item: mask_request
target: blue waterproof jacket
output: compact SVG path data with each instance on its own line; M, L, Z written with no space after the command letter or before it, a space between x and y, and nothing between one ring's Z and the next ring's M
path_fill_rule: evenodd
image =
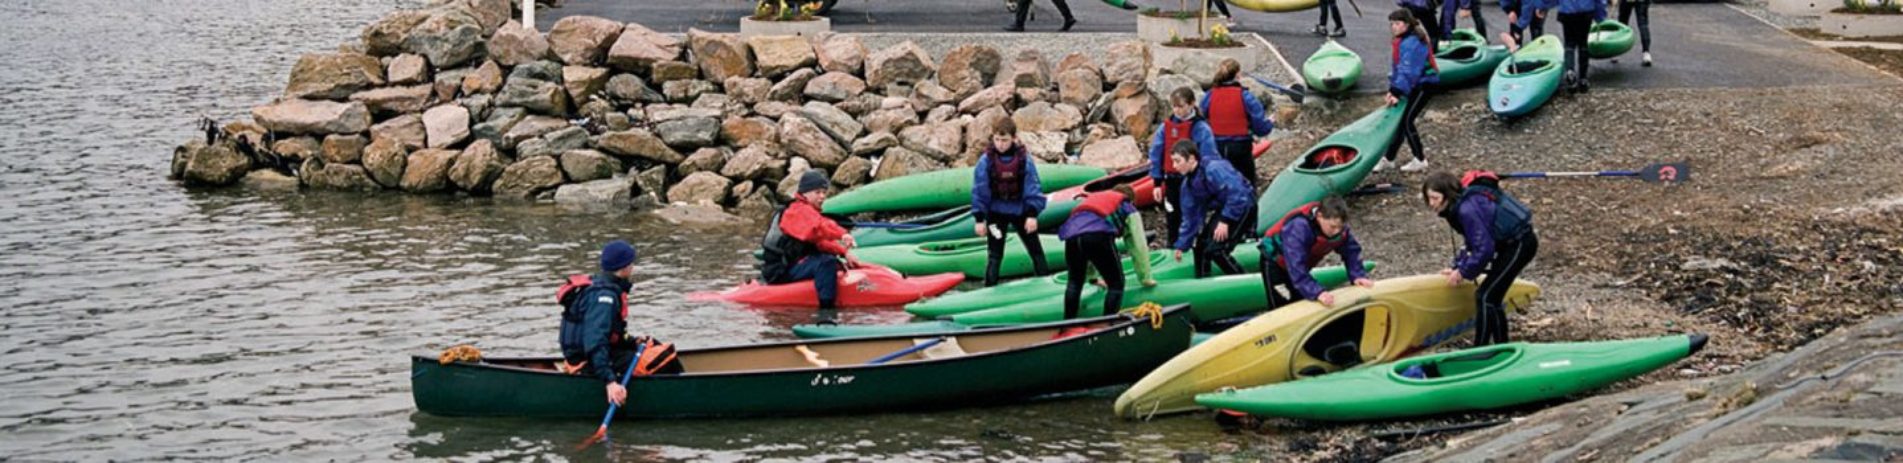
M623 296L631 289L631 282L611 274L593 275L591 285L579 292L563 311L559 340L563 357L571 363L586 361L587 365L582 373L609 382L617 382L617 373L613 371L610 350L611 345L626 336L627 322L621 317Z
M1464 245L1451 264L1465 279L1473 279L1480 275L1487 262L1492 259L1496 249L1496 240L1492 232L1495 210L1495 202L1484 195L1474 194L1464 196L1453 209L1442 213L1442 217L1464 238Z
M1248 119L1249 131L1255 137L1266 136L1273 132L1274 127L1273 123L1267 119L1265 105L1252 93L1245 88L1239 92ZM1211 101L1211 92L1206 92L1200 102L1198 107L1201 114L1208 115ZM1228 137L1214 137L1218 141L1233 141L1238 140L1253 141L1251 137L1245 136L1232 136ZM1235 81L1215 84L1219 86L1230 85L1240 86ZM1208 127L1205 122L1204 127Z
M1310 247L1314 242L1319 231L1313 220L1303 216L1289 220L1284 224L1279 237L1278 249L1283 258L1285 269L1290 277L1291 286L1303 299L1314 300L1326 290L1314 279L1308 266ZM1365 278L1367 274L1362 261L1361 248L1351 231L1344 226L1343 232L1344 243L1334 251L1341 256L1351 280Z
M1224 221L1239 222L1255 206L1253 189L1236 169L1219 156L1203 157L1197 168L1185 177L1180 199L1183 219L1174 248L1183 251L1189 250L1205 222L1204 217L1211 211L1217 211ZM1231 230L1231 233L1247 233L1242 230Z
M1606 2L1603 0L1557 0L1558 12L1565 14L1593 13L1593 17L1595 21L1603 21L1607 16Z
M1048 201L1042 192L1039 178L1034 159L1030 158L1023 145L1019 143L1013 145L1012 149L1004 153L997 153L994 147L988 146L975 167L972 191L972 212L979 222L985 221L988 215L1001 215L1034 216L1042 212ZM1016 200L998 198L994 198L989 178L992 156L998 156L1007 160L1020 156L1025 156L1022 188L1019 196Z
M1167 175L1163 170L1164 157L1170 155L1165 150L1165 134L1168 123L1159 124L1149 145L1150 177L1155 181L1161 182ZM1205 121L1198 119L1192 125L1190 139L1196 143L1199 159L1206 159L1213 157L1221 158L1217 149L1213 133ZM1173 115L1169 115L1169 121L1182 122Z
M1394 64L1390 74L1390 93L1398 97L1406 97L1417 87L1424 84L1439 84L1438 71L1430 68L1428 61L1431 57L1431 48L1415 34L1409 34L1400 39L1398 60Z

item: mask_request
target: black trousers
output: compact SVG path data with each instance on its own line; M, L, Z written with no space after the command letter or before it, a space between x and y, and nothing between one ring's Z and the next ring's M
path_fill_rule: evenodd
M1021 27L1025 24L1032 0L1017 0L1014 25ZM1053 4L1067 21L1074 19L1071 11L1067 4L1066 0L1051 0Z
M1321 0L1319 9L1321 13L1318 22L1318 27L1326 28L1328 24L1330 16L1332 15L1336 29L1345 28L1345 23L1343 23L1341 13L1336 0Z
M1496 252L1486 269L1476 291L1475 347L1510 342L1508 321L1505 311L1505 297L1512 284L1538 253L1538 238L1530 231L1519 240L1496 242Z
M1400 130L1395 134L1395 139L1390 142L1384 158L1391 161L1395 159L1403 141L1409 147L1416 159L1425 160L1424 148L1420 139L1416 122L1432 95L1433 85L1424 83L1415 86L1407 96Z
M1272 310L1301 300L1297 291L1292 285L1292 278L1284 267L1278 264L1275 259L1265 252L1259 265L1267 302L1267 310ZM1278 292L1276 288L1283 288L1287 290L1287 295Z
M1219 211L1210 213L1193 245L1195 273L1197 278L1209 277L1212 265L1222 270L1225 275L1235 275L1245 273L1238 262L1231 254L1237 242L1248 233L1239 228L1239 223L1248 220L1229 222L1222 219ZM1218 224L1226 224L1230 227L1228 235L1225 240L1215 240L1214 230ZM1253 216L1253 207L1248 214Z
M1115 314L1120 309L1125 280L1115 245L1118 235L1107 233L1089 233L1076 236L1066 242L1067 283L1064 295L1064 319L1073 319L1079 317L1082 291L1087 282L1087 267L1094 267L1106 286L1101 315Z
M1478 0L1469 0L1468 9L1476 31L1481 37L1493 40L1487 36L1487 24L1482 14L1481 2Z
M1558 19L1562 27L1562 38L1564 47L1566 70L1572 71L1574 78L1573 85L1582 85L1587 81L1590 59L1587 49L1587 44L1591 27L1593 22L1593 12L1584 13L1560 13Z
M1544 34L1543 30L1545 22L1544 18L1537 15L1537 12L1533 12L1535 15L1527 20L1528 24L1523 30L1517 23L1509 23L1509 33L1519 45L1523 46L1529 41L1537 38Z
M985 235L987 242L988 257L984 283L985 287L995 286L999 279L1000 267L1002 263L1006 242L1005 233L1016 233L1032 260L1036 274L1042 275L1049 273L1048 267L1040 241L1035 233L1027 232L1023 227L1026 215L986 214L987 229Z
M1649 52L1651 40L1649 30L1649 7L1652 0L1620 0L1618 21L1638 29L1641 39L1642 52ZM1635 11L1637 15L1637 25L1627 21Z
M1439 42L1443 38L1443 33L1440 29L1440 18L1435 7L1430 2L1428 7L1424 8L1420 8L1411 6L1404 6L1420 23L1429 36L1429 41L1430 47L1437 47Z
M1233 17L1228 9L1225 0L1208 0L1207 2L1211 10L1218 11L1222 16L1234 18Z
M1259 183L1255 159L1252 153L1253 142L1245 139L1241 140L1217 141L1217 147L1223 158L1231 164L1251 187L1252 192ZM1249 215L1240 223L1242 230L1255 230L1254 215Z
M1166 174L1163 186L1164 190L1165 214L1166 221L1165 246L1173 246L1179 236L1182 222L1181 191L1184 177L1179 174Z

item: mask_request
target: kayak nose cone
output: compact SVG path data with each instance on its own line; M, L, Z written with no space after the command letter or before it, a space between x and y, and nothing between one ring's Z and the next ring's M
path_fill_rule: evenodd
M1700 333L1694 333L1689 335L1689 341L1690 347L1688 353L1689 354L1697 353L1705 347L1708 341L1708 335Z

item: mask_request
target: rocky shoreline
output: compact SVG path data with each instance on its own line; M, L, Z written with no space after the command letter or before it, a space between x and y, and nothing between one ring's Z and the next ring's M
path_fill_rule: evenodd
M911 40L870 51L858 35L751 37L691 30L683 37L658 33L642 25L586 16L565 17L543 34L511 20L519 14L507 0L445 0L423 9L395 11L363 29L360 40L298 58L280 98L252 109L250 122L206 123L206 136L175 148L170 176L192 187L240 185L261 190L341 190L447 194L618 206L679 203L722 207L747 215L762 215L790 197L793 180L808 169L825 169L840 188L924 171L972 165L994 124L1009 117L1041 161L1118 168L1141 163L1150 132L1167 110L1164 96L1178 88L1207 88L1220 58L1197 52L1169 63L1155 63L1148 45L1132 40L1107 44L1099 58L1081 52L1050 58L1029 47L1004 52L982 43L956 45L936 57ZM1274 101L1269 90L1248 84L1265 101Z

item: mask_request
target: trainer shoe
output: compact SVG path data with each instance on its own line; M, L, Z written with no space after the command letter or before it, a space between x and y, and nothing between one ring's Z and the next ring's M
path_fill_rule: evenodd
M1378 162L1376 166L1373 168L1373 172L1381 172L1393 168L1394 166L1392 161L1384 158Z
M1642 56L1642 66L1647 67L1651 67L1653 63L1652 55L1648 52L1644 52Z
M1328 33L1325 25L1318 25L1313 29L1312 33L1317 36L1326 36Z
M1416 158L1400 168L1401 171L1406 172L1416 172L1424 170L1428 168L1428 163L1422 159Z
M1345 29L1341 27L1336 27L1329 37L1341 38L1339 37L1345 37L1346 33Z

